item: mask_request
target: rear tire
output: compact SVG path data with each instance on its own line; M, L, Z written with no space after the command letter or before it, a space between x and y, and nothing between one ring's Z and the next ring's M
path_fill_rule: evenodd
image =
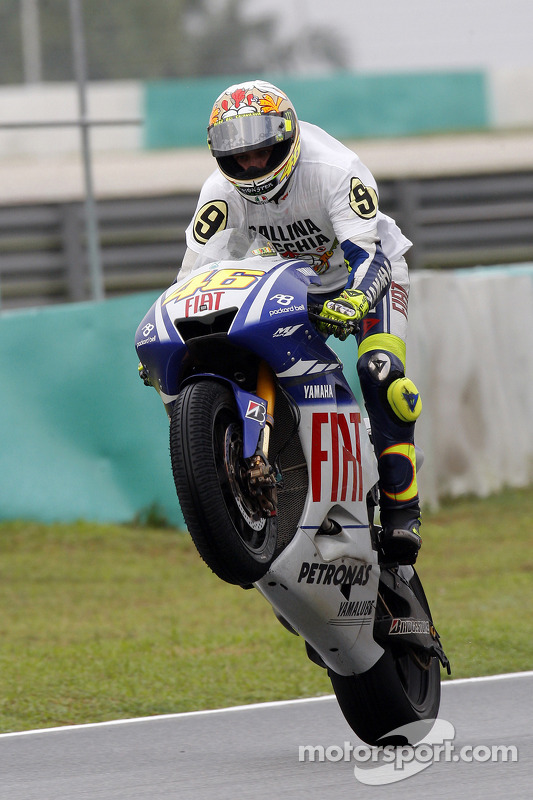
M170 427L170 445L172 468L176 490L187 527L200 555L218 577L231 584L247 585L260 579L267 571L275 553L277 534L276 517L264 517L255 498L249 494L244 477L245 467L242 455L242 425L237 411L233 392L226 385L207 379L186 386L178 396L173 410Z
M376 664L365 673L351 676L341 676L329 670L329 676L342 713L353 731L367 744L375 746L414 744L428 733L437 717L440 704L440 663L438 658L412 648L393 649L389 646ZM417 598L429 614L429 609L421 583L416 573L409 582ZM409 724L409 728L399 734L391 734L394 730Z

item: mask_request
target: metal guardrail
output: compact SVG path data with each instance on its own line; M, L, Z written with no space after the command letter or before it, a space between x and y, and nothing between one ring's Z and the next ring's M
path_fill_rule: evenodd
M415 244L407 255L411 269L460 267L533 261L533 172L478 175L463 177L381 181L380 186L380 203L382 210L396 219L406 234ZM87 253L83 203L61 203L0 207L0 293L2 308L30 307L53 303L87 300L91 298L91 279ZM197 199L195 194L99 201L97 207L105 297L113 297L137 291L164 289L174 280L185 249L185 229L193 213Z
M533 172L520 172L419 180L405 180L386 185L381 196L381 204L385 209L393 191L393 214L404 231L414 244L407 257L411 268L445 268L512 263L533 260Z

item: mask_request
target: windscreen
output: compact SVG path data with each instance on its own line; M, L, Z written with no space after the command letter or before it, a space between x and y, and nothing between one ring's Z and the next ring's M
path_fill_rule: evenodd
M203 248L194 265L194 270L218 261L237 261L253 256L272 257L279 258L279 254L269 240L261 234L231 228L216 233Z

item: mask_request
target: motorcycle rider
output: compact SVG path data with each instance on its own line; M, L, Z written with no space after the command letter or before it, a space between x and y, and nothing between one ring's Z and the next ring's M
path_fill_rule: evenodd
M271 84L258 79L229 86L215 101L208 125L208 145L219 166L203 185L193 219L186 230L187 247L179 277L190 271L203 246L215 232L228 228L246 229L264 234L284 258L297 258L308 262L321 277L322 285L314 288L323 303L318 329L343 339L347 334L335 323L359 322L357 372L371 425L373 443L378 461L383 561L407 564L415 562L421 543L414 437L415 422L422 408L417 388L405 375L405 341L408 313L409 276L404 254L412 244L402 233L393 220L378 209L378 188L372 175L355 153L315 125L300 121L286 93Z

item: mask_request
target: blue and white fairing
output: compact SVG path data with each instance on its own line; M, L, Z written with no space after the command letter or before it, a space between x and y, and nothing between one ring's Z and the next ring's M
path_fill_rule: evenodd
M310 321L308 314L308 289L311 284L320 284L320 279L309 265L302 261L281 260L274 250L265 246L261 253L241 259L220 260L201 266L171 286L154 304L139 326L136 336L136 346L139 358L170 414L183 380L188 378L190 358L186 341L180 334L189 322L197 325L195 336L200 336L204 324L206 333L212 332L215 321L224 318L227 342L252 353L269 364L283 387L294 399L300 410L300 437L309 468L310 488L308 501L313 507L311 524L320 524L332 504L355 501L360 504L377 478L374 458L364 458L363 450L370 447L361 412L342 371L342 363ZM233 380L232 386L244 427L244 457L253 455L261 427L265 425L266 405L263 399L245 391Z
M180 323L194 321L205 324L207 333L214 318L230 313L234 315L227 334L229 342L247 349L268 362L275 372L288 379L298 378L301 383L306 373L311 379L322 373L339 369L342 365L310 323L307 312L307 289L310 283L319 283L319 279L310 266L304 263L257 256L244 260L224 260L212 263L195 271L171 286L154 304L139 326L136 336L136 347L141 362L148 371L152 383L160 393L164 402L172 402L179 391L182 363L187 353L187 347L178 330Z

